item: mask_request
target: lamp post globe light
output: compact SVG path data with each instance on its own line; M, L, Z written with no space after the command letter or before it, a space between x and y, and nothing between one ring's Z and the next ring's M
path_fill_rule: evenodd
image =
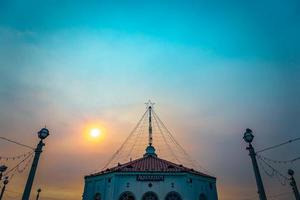
M37 191L37 193L36 200L39 200L39 195L41 191L40 187Z
M296 182L293 175L294 175L294 172L291 168L290 170L289 168L288 173L290 176L290 185L292 188L293 192L295 196L295 198L296 200L300 200L300 197Z
M252 145L252 140L253 142L254 137L253 133L251 129L247 128L244 134L243 138L245 142L249 144L250 145L246 148L249 152L249 155L251 159L255 176L259 197L260 200L267 200L263 184L262 180L258 166L256 158L256 154L254 149Z
M289 175L292 176L294 175L294 171L291 169L289 169L288 172Z
M4 194L6 187L6 186L8 183L9 182L8 177L5 177L5 178L3 182L4 186L2 188L0 196L0 200L2 200L2 198Z
M245 142L250 143L253 141L254 137L254 136L251 129L247 128L244 134L243 138Z
M25 188L23 193L22 200L29 200L30 195L34 179L37 168L40 155L42 153L42 149L45 144L43 141L45 139L49 136L49 130L45 128L43 128L38 132L38 136L40 140L35 150L35 154L30 171L28 177Z
M45 128L42 128L38 133L38 137L42 140L48 137L49 135L49 130Z

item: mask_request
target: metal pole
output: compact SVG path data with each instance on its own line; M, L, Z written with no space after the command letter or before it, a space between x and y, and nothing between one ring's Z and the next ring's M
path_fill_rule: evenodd
M0 198L0 200L2 200L3 195L5 191L6 186L4 185L2 188Z
M152 109L151 104L148 109L149 109L149 146L152 146L152 140L153 142L152 135L152 112L151 114Z
M30 195L32 186L34 179L36 171L37 168L40 155L42 153L42 149L45 144L43 143L42 139L41 139L37 146L37 148L35 150L35 154L34 159L32 163L31 169L27 180L25 188L23 193L22 200L29 200Z
M2 198L4 194L6 188L6 184L7 185L9 181L8 182L8 178L7 176L3 182L4 186L2 188L0 196L0 200L2 200Z
M290 169L289 168L288 173L290 176L290 184L292 187L293 192L295 196L295 198L296 200L300 200L299 190L298 190L296 182L293 175L294 175L294 171Z
M249 151L249 155L251 158L254 171L257 185L258 192L260 200L267 200L267 199L264 188L262 180L258 166L256 158L256 154L254 149L251 143L249 143L249 147L248 145L247 150Z

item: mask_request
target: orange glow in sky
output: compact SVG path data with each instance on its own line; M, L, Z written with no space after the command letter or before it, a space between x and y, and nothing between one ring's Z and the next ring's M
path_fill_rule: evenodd
M101 125L98 123L87 123L89 124L85 125L83 133L86 142L87 141L88 143L95 142L93 143L103 141L105 134L105 128Z

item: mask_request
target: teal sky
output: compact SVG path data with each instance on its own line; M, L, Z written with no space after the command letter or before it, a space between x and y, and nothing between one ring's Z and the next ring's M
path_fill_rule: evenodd
M256 132L255 144L257 148L271 145L299 136L300 122L300 2L296 0L278 1L199 1L90 1L85 3L78 1L0 1L0 135L19 140L32 145L36 144L35 132L46 124L51 131L39 170L36 187L40 185L45 189L46 199L80 199L83 186L83 175L102 165L123 141L144 111L144 103L149 99L156 102L155 109L180 142L192 156L217 176L220 200L255 198L256 188L250 161L241 138L245 128L250 127ZM91 145L79 139L83 125L95 120L105 127L107 138L97 145ZM300 155L299 145L292 145L265 155L275 159L293 158ZM268 195L272 196L280 191L290 191L289 186L282 186L274 179L264 175ZM14 180L17 187L10 190L18 192L25 182L24 174ZM23 150L4 145L0 149L8 154L13 150L16 153ZM290 166L277 166L284 173L288 167L299 169L299 162ZM278 198L284 200L293 198L287 195ZM300 180L300 170L296 177ZM61 196L55 195L56 190Z

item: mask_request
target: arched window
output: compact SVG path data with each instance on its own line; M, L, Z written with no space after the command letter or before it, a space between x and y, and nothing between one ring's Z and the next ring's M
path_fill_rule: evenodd
M119 200L135 200L135 198L132 192L127 191L127 192L122 193L119 198Z
M171 192L170 192L166 195L165 200L182 200L182 199L179 193L173 191Z
M97 192L94 196L94 200L101 200L101 194Z
M142 200L158 200L158 196L153 192L147 192L143 195Z
M199 197L199 200L207 200L207 198L205 194L201 193Z

